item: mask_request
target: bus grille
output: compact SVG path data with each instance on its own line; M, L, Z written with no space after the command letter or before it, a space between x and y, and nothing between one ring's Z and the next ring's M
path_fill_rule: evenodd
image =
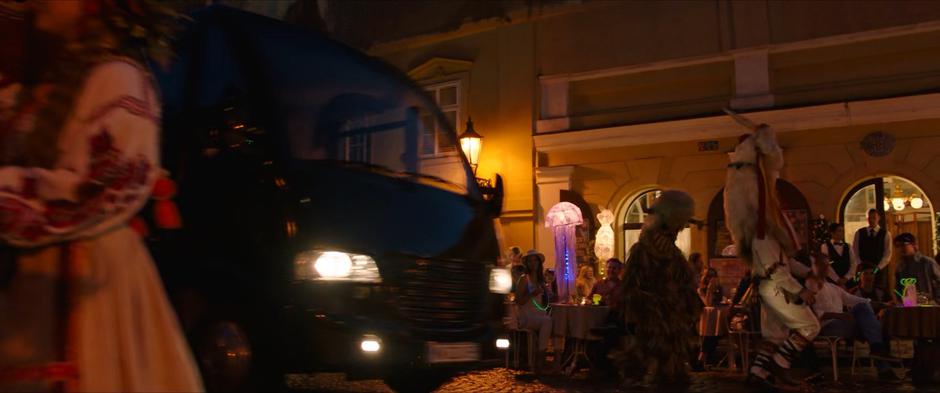
M488 292L488 273L484 264L467 261L457 261L417 259L403 270L399 296L399 307L402 314L409 321L416 333L428 339L446 340L451 339L459 339L464 335L483 328L484 309Z

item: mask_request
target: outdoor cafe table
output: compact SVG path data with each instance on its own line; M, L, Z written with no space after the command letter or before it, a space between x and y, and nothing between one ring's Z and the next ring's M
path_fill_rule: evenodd
M935 339L940 338L940 306L916 306L914 307L892 307L887 309L884 318L884 328L888 335L895 337L911 339Z
M553 335L567 337L578 339L588 339L590 336L590 330L603 325L610 311L609 307L604 306L584 305L562 304L552 304L551 315L553 322Z
M553 335L573 339L574 343L573 352L563 361L566 373L570 375L576 368L579 357L587 360L585 341L591 337L591 329L601 327L605 322L610 311L609 307L604 306L561 304L552 304L551 315L553 322Z
M883 321L883 329L889 336L917 340L920 344L914 346L913 367L917 370L919 365L926 368L926 376L935 373L938 369L935 356L940 350L937 339L940 339L940 306L929 305L908 307L892 307L887 309ZM918 375L925 375L925 373L913 372L914 383L925 383L932 384L936 377L928 377L918 382ZM920 368L923 372L925 368Z

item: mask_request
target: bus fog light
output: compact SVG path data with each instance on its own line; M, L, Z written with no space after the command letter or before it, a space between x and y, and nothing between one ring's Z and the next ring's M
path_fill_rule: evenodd
M380 340L376 337L372 336L365 336L361 342L360 347L363 352L372 353L378 352L381 348Z
M510 343L509 339L501 338L496 340L496 347L500 349L507 349L510 347Z

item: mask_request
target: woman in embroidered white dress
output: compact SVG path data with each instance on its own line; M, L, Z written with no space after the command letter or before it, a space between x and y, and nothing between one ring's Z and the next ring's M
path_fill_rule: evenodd
M166 32L153 26L157 4L140 0L36 1L32 6L35 30L50 33L63 44L54 54L53 63L22 85L13 84L0 91L0 209L0 240L14 254L16 269L12 278L0 283L0 391L47 390L58 387L68 391L201 391L203 382L144 242L127 223L146 202L159 169L159 103L150 77L139 61L157 52L147 50L155 35ZM45 47L42 42L30 42L31 47Z

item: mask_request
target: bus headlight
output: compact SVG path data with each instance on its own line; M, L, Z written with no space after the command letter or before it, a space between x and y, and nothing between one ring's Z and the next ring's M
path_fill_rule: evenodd
M341 281L379 283L381 279L377 265L374 259L367 255L356 254L337 251L309 251L298 254L295 258L295 279L300 280L325 281Z
M381 340L377 336L371 335L367 335L362 338L360 343L360 347L363 352L370 353L375 353L381 351Z
M494 293L507 294L510 292L512 285L512 279L510 271L504 268L494 268L490 270L489 287L490 291Z
M507 349L510 348L510 342L508 339L504 338L500 338L496 340L496 347L501 350Z

